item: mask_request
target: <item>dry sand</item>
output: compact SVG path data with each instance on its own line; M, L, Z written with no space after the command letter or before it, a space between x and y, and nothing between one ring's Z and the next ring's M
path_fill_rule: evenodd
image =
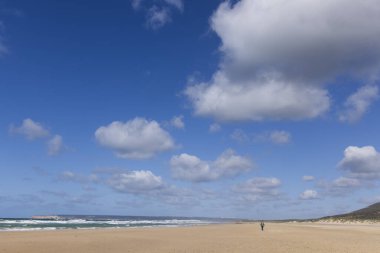
M137 253L223 253L273 253L277 252L300 253L316 252L327 253L341 252L348 253L375 253L380 252L380 225L341 225L284 223L280 224L267 223L264 232L260 232L258 224L240 224L220 225L174 228L151 228L104 230L75 230L28 232L0 232L0 253L12 252L28 253L97 253L104 252L111 253L124 253L128 252Z

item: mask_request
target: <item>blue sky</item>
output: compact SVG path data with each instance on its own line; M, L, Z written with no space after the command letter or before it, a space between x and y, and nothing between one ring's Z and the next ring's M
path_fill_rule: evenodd
M26 217L37 214L97 214L238 217L269 219L318 217L353 210L380 200L379 182L380 178L379 102L380 52L380 10L376 0L356 1L333 0L326 3L311 2L306 0L278 0L200 1L170 0L52 1L0 0L0 109L0 217Z

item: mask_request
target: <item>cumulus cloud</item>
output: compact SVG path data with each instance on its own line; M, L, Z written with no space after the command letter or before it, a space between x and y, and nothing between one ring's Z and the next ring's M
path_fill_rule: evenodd
M112 149L118 157L134 159L145 159L150 158L156 154L174 148L174 142L170 134L160 127L160 125L155 121L149 121L143 118L136 118L124 123L119 121L113 122L107 126L103 126L97 129L95 133L95 137L99 144L105 147Z
M182 196L176 196L182 194L186 195L187 193L183 190L171 185L165 183L162 177L155 175L151 170L131 170L133 171L118 169L107 168L103 169L96 169L90 174L81 174L70 171L64 171L56 178L60 181L75 182L87 186L90 184L103 184L120 193L139 195L143 195L148 198L156 198L155 201L173 198L179 198Z
M161 28L172 21L173 10L183 12L184 8L184 4L183 0L161 0L157 1L145 0L132 0L131 3L133 9L137 11L143 10L146 14L146 23L147 27L151 29L156 30Z
M191 155L184 153L180 155L173 156L170 161L170 165L173 177L178 179L195 182L201 182L217 180L226 177L230 177L235 176L241 173L246 172L253 168L253 164L251 160L245 157L240 156L236 154L232 149L228 149L219 156L215 161L211 162L201 160L197 156Z
M315 179L315 177L314 176L306 175L302 177L302 180L305 181L314 181Z
M233 187L233 192L238 193L239 197L244 201L253 202L260 200L272 200L278 198L281 194L279 190L281 183L280 179L274 178L268 178L259 177L250 179L245 182L238 184Z
M267 71L274 69L292 78L311 79L334 76L345 71L352 71L357 74L366 73L378 73L380 46L372 43L379 42L380 36L377 31L380 27L378 22L380 11L377 0L356 1L334 0L327 2L311 2L307 0L293 0L289 1L281 0L242 0L233 6L229 1L221 4L213 16L211 23L213 29L222 39L222 50L227 53L230 58L239 60L239 63L245 63L253 66L255 70L262 70Z
M209 192L194 187L190 189L182 188L166 183L162 177L149 170L127 170L112 168L102 168L94 170L91 174L81 174L71 171L65 171L56 177L56 180L64 182L70 182L80 184L85 190L92 189L92 185L104 185L119 193L129 195L129 196L138 200L140 204L157 206L158 205L168 206L167 205L184 207L189 208L200 205L200 200L215 200L216 196L211 196ZM128 200L118 202L123 205L132 202ZM57 195L62 195L58 193Z
M221 126L220 125L216 123L212 123L209 127L209 132L211 133L215 133L220 131L221 130Z
M12 124L9 129L10 134L16 134L23 135L26 139L30 140L43 139L51 138L46 141L47 149L49 156L53 156L58 154L62 151L64 147L63 143L63 139L61 135L56 134L51 137L52 133L45 127L40 123L33 120L29 118L23 120L22 124L19 126L15 126Z
M339 75L347 75L369 81L378 78L380 62L380 34L376 31L380 29L380 9L376 0L356 1L332 0L328 2L301 0L241 0L234 3L227 1L222 3L211 18L211 26L222 41L220 49L224 57L219 67L209 82L188 85L185 92L192 104L196 115L212 117L220 121L259 120L305 119L318 117L328 111L331 101L325 84L333 82Z
M363 187L367 187L371 185L370 181L380 179L380 153L372 146L366 146L360 147L354 146L350 146L345 149L343 159L338 164L338 168L343 171L345 175L336 179L331 182L323 181L318 182L317 186L323 190L326 195L339 196L346 195L357 189Z
M249 80L244 83L233 83L223 72L219 72L214 75L213 80L209 83L204 83L186 87L185 93L191 101L195 110L195 114L201 116L210 116L220 121L235 121L250 120L259 121L267 119L295 119L312 118L320 115L328 109L330 103L327 91L319 88L306 86L298 86L286 81L270 76L264 77L259 81L253 81Z
M41 123L32 120L32 119L28 118L23 120L22 125L18 126L11 125L10 130L11 133L18 134L25 136L27 139L32 140L48 137L50 135L49 130L44 127Z
M379 87L372 85L367 85L362 87L356 92L350 96L348 98L345 103L345 111L340 114L339 118L341 121L352 122L358 121L368 110L371 104L379 97L378 92L379 94Z
M178 156L173 156L170 161L171 168L173 177L175 178L192 181L203 181L212 180L211 172L210 167L208 163L199 159L198 157L184 153Z
M372 146L366 146L360 147L354 146L350 146L345 149L344 154L344 158L339 162L338 167L347 173L351 177L362 179L380 179L380 153Z
M106 182L110 187L120 192L135 193L144 193L164 188L164 183L161 177L155 175L150 171L139 170L141 171L134 171L117 174L115 174Z
M317 191L313 190L305 190L304 192L299 195L300 199L307 200L316 199L318 198L318 194Z
M54 135L47 143L48 150L48 154L51 155L56 155L60 153L63 149L63 140L62 136L58 135Z
M172 126L179 129L183 129L185 128L185 124L183 120L185 118L181 115L179 116L175 116L171 119L170 124Z
M346 174L330 182L328 181L321 181L317 183L318 187L323 190L326 195L339 196L347 195L355 190L365 187L369 187L373 185L373 181L380 179L380 153L372 146L365 146L361 147L353 146L348 146L344 151L344 157L338 164L338 168Z
M137 195L145 197L138 200L143 200L144 203L148 202L150 204L165 204L175 206L190 207L199 204L197 198L201 198L203 194L201 192L190 189L180 188L165 182L161 176L155 175L151 170L142 170L128 171L116 169L97 169L94 173L98 179L96 182L104 183L112 189L120 193Z

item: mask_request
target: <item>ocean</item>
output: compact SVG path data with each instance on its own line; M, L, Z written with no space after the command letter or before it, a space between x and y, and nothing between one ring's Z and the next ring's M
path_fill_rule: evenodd
M71 229L88 229L111 228L125 228L148 227L167 227L190 226L224 223L232 222L232 219L206 218L176 217L160 217L138 216L96 216L74 215L60 215L50 219L5 218L0 218L0 231L25 231L48 230Z

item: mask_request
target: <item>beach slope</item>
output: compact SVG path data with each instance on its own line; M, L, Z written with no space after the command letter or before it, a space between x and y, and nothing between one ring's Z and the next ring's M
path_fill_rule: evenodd
M341 225L286 223L266 223L264 232L260 231L258 223L245 224L211 225L203 226L168 228L151 228L123 229L75 230L28 232L0 232L0 253L18 252L39 253L71 253L75 252L86 253L124 253L128 252L135 253L242 253L252 252L269 253L285 252L300 253L311 252L330 253L335 252L339 253L380 252L380 225L355 225L339 224Z

